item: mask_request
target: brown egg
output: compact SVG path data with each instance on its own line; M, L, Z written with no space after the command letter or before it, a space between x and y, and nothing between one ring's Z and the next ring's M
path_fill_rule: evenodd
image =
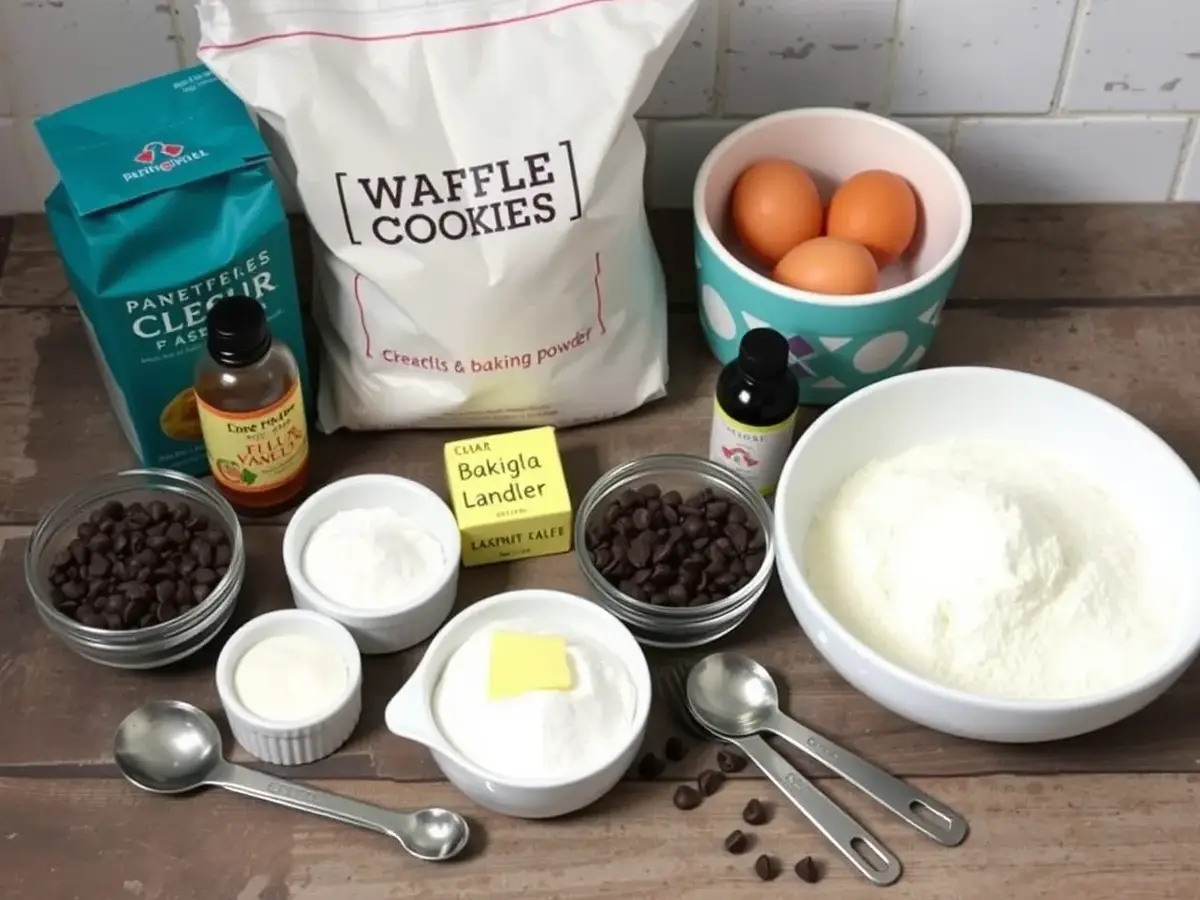
M817 188L812 179L801 166L786 160L766 160L754 164L742 172L734 186L731 201L731 214L736 233L747 249L767 264L773 265L795 246L821 233L823 210Z
M884 268L904 253L913 239L917 220L916 198L907 181L893 173L881 170L869 170L854 175L836 190L829 207L826 226L826 235L857 241L871 251L879 268Z
M774 279L788 286L815 293L834 295L850 295L872 293L878 288L878 268L870 252L860 243L839 238L825 236L812 239L792 249L777 264L772 274Z

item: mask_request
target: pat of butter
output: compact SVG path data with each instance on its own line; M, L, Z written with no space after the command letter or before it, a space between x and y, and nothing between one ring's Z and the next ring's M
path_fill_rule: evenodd
M489 700L503 699L534 691L567 691L573 687L565 638L551 635L503 632L493 634L490 657L488 694Z
M553 427L543 427L450 442L443 448L449 493L461 537L461 562L466 567L570 551L571 546L572 507Z

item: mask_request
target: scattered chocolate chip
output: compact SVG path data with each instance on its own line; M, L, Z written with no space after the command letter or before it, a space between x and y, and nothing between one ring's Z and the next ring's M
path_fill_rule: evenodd
M692 607L716 602L730 596L749 583L763 565L766 537L760 525L738 500L717 495L713 489L705 489L684 501L678 491L664 491L652 483L626 490L608 504L585 528L585 548L593 565L613 587L635 601L661 606Z
M725 838L724 845L726 851L732 854L740 854L746 851L749 846L749 840L745 834L740 830L734 830Z
M666 759L672 762L678 762L684 759L686 755L687 749L682 739L677 736L673 736L667 739L664 749L664 755Z
M754 866L754 870L759 879L763 881L770 881L777 877L778 871L773 858L766 854L761 854L755 861Z
M728 749L723 748L717 751L716 759L718 767L721 771L727 774L731 774L739 772L746 768L747 762L746 758L739 753Z
M702 799L701 795L697 789L689 785L685 784L679 786L674 793L673 800L675 807L681 810L692 810L700 806Z
M709 769L702 771L698 777L698 785L701 792L706 796L711 796L717 792L725 780L725 776L721 772Z
M742 813L743 820L748 824L756 826L762 825L767 823L769 819L769 812L766 806L758 799L754 798L747 803Z
M116 630L131 630L169 621L186 612L213 590L231 559L229 536L181 501L170 509L161 501L125 504L114 499L91 511L75 530L75 538L54 556L46 576L55 589L51 598L58 610L86 626Z
M809 884L813 884L819 881L821 877L821 873L819 867L811 856L806 856L796 863L794 869L798 877L804 882Z
M665 766L662 760L653 753L646 753L641 758L638 765L638 771L639 777L645 780L651 780L656 778L663 773Z

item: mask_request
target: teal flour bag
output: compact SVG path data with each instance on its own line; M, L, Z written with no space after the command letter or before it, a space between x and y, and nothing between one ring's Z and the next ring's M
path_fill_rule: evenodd
M308 394L307 365L287 220L268 167L269 154L242 102L202 65L105 94L36 121L36 128L62 179L45 202L51 231L78 301L104 380L121 424L142 463L204 475L208 468L191 385L196 356L204 347L206 310L220 297L236 294L252 296L265 307L272 333L295 351Z

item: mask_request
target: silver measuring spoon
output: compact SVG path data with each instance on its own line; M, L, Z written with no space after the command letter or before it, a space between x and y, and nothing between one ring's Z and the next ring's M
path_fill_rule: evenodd
M467 844L470 829L463 816L437 807L409 813L397 812L267 775L243 766L232 764L223 758L220 734L215 722L200 709L180 701L154 701L133 711L119 724L114 741L114 759L123 776L137 787L158 794L184 793L208 784L388 835L398 841L413 857L433 861L447 860L459 854Z
M732 735L747 735L765 732L778 736L821 763L923 834L946 846L957 846L967 837L968 825L962 816L942 803L799 723L780 710L778 689L767 670L754 660L741 654L726 652L710 655L696 664L689 679L689 697L693 680L698 694L703 697L710 717L719 721L721 729Z
M719 702L715 703L696 676L703 662L692 669L687 680L686 695L688 710L697 723L717 737L738 747L767 777L793 806L864 876L876 885L887 886L897 881L903 872L901 862L890 851L851 816L802 775L758 734L735 734L727 727L731 724L722 714Z

